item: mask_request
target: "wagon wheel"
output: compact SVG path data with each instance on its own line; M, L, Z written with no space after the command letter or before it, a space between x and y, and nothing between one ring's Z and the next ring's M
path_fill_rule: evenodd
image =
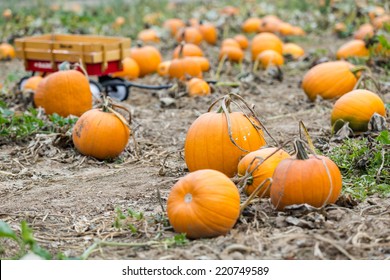
M103 89L100 83L96 81L93 80L89 80L90 89L92 94L95 99L100 100L101 100L101 94L103 91Z
M119 78L111 78L104 81L101 81L101 84L105 90L106 95L107 95L114 99L115 100L122 101L127 99L129 94L129 89L126 85L126 83L123 79Z
M17 90L18 88L21 92L22 91L25 84L27 80L31 77L33 76L29 75L27 76L25 76L21 78L17 84Z

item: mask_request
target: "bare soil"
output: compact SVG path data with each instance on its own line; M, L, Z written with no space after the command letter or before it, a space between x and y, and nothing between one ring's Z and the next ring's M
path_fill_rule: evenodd
M41 246L54 254L61 252L70 257L80 256L95 240L135 243L127 246L106 246L92 252L89 258L96 259L390 259L390 199L373 196L361 203L344 196L337 203L318 211L308 211L303 208L287 213L276 213L267 199L258 200L248 207L230 233L216 238L190 241L184 246L169 246L163 241L175 235L163 211L170 189L178 178L188 173L183 157L183 146L188 127L200 114L206 112L211 102L231 90L224 87L218 87L210 97L191 98L180 92L151 92L132 89L129 99L123 103L133 112L133 130L137 145L131 140L125 152L115 162L102 162L80 155L73 147L69 136L58 142L58 135L38 135L26 143L11 143L0 147L0 170L14 175L0 174L0 218L11 225L17 232L23 219L33 228L35 238ZM320 100L311 104L299 86L300 79L308 68L310 62L291 62L285 67L283 83L273 79L266 73L260 71L260 77L248 82L243 82L238 91L255 109L275 139L280 142L298 136L298 121L303 120L316 144L330 144L330 114L332 102ZM125 212L128 208L144 214L144 219L139 220L129 217L123 220L121 229L114 227L117 207ZM226 65L220 80L231 81L240 72L238 67ZM2 64L2 74L22 68L22 62L15 61ZM0 257L5 258L13 254L17 245L0 240L7 249ZM137 81L147 84L167 83L163 78L153 76ZM343 41L328 37L327 46L331 54ZM215 63L217 48L208 47L209 58ZM310 48L323 47L325 42L317 40ZM135 233L129 230L129 223L138 229ZM390 98L387 88L384 95L388 102ZM212 77L215 69L210 72L208 77Z

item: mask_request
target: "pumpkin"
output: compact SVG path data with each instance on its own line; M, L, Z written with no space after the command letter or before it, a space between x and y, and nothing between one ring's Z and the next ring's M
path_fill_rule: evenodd
M259 27L259 32L269 32L274 33L279 32L280 25L284 22L277 17L273 15L269 15L264 17L263 17L261 25Z
M270 193L271 202L277 210L284 210L286 206L298 204L307 204L318 208L335 202L340 194L342 185L342 179L340 171L336 164L327 157L318 155L308 155L301 141L301 140L295 142L296 154L296 158L288 158L281 161L275 169L272 177L273 181Z
M187 91L190 96L200 96L209 95L211 92L209 84L205 81L199 78L193 78L187 82Z
M282 54L283 48L283 42L274 34L266 32L257 35L253 38L252 43L251 50L252 56L252 60L256 60L257 56L263 51L268 50L273 50L279 53L280 54Z
M204 55L202 49L197 45L190 43L185 43L182 50L182 55L183 57L192 56L202 56ZM173 58L179 58L179 54L181 47L181 45L178 45L174 50L173 54Z
M38 85L43 79L43 77L41 76L33 76L29 78L28 78L24 84L22 90L29 90L35 92L37 89Z
M114 27L117 28L118 28L124 25L125 21L125 18L121 16L120 16L116 17L116 18L114 22Z
M197 56L194 56L190 57L190 58L195 61L200 65L201 69L202 72L206 72L209 71L210 67L210 63L208 59L204 57Z
M240 47L226 46L222 48L221 47L219 54L219 60L220 60L225 57L226 57L229 61L241 63L244 58L244 53Z
M258 149L266 144L264 139L262 130L249 119L241 112L232 112L227 115L223 112L212 112L210 111L198 117L192 124L188 130L185 142L185 161L190 172L202 169L213 169L222 172L229 177L233 177L237 171L237 165L241 157L250 152ZM228 127L228 117L230 121L230 127Z
M192 43L196 45L201 45L199 44L203 41L203 37L198 28L194 27L184 27L186 28L181 28L176 34L176 39L179 43L183 41L187 43Z
M277 52L273 50L265 50L259 54L256 60L259 61L263 69L265 69L272 65L276 66L280 66L284 64L284 59L282 55Z
M231 38L227 38L223 40L221 44L221 48L226 47L224 46L229 46L236 47L241 49L241 46L240 45L235 39Z
M202 36L204 41L205 41L209 44L214 45L217 43L218 37L218 33L217 29L213 24L209 23L201 23L198 28Z
M139 67L140 72L139 75L141 77L156 72L157 70L158 65L162 62L162 57L158 49L153 46L143 46L141 47L136 47L131 49L131 51L130 56L135 60Z
M199 28L200 22L197 18L190 18L187 23L187 26L196 27L194 28Z
M384 8L379 6L376 6L372 8L368 13L370 19L373 20L376 18L385 14L385 12Z
M169 69L171 62L172 61L165 61L160 63L157 69L158 74L161 76L169 76Z
M368 124L373 114L376 113L382 116L386 117L386 112L385 105L381 98L376 94L370 91L361 89L357 89L350 92L344 95L337 100L333 107L331 118L331 123L335 130L336 131L343 126L344 122L348 122L351 129L356 132L364 132L368 130Z
M12 18L12 14L13 14L11 9L8 8L4 10L2 15L4 15L2 16L6 19L8 19Z
M111 75L114 77L119 77L124 78L130 80L137 79L139 76L140 72L140 68L137 63L134 59L130 57L127 57L122 60L122 71L116 72Z
M226 6L219 12L223 15L232 16L238 15L240 11L239 12L239 8L231 6Z
M354 33L354 39L358 39L362 40L373 37L374 35L374 28L371 24L367 23L362 25L361 25L358 30Z
M171 78L176 78L182 80L186 80L188 76L189 77L195 77L202 78L202 72L200 64L194 60L190 57L185 57L181 58L177 58L172 60L170 65L169 68L168 73Z
M317 65L310 69L304 76L301 86L304 91L310 100L314 102L319 94L324 99L331 99L339 97L353 89L357 81L357 78L354 72L355 65L345 61L335 61L333 62L325 62Z
M92 108L92 96L88 79L83 74L76 70L64 70L53 73L41 81L38 85L36 94L34 96L34 102L36 106L43 107L48 115L55 113L63 117L66 117L70 115L80 116L85 112Z
M145 15L143 18L143 22L148 25L157 25L162 17L162 14L159 12L153 12L155 13L150 13Z
M244 50L248 48L249 44L249 42L246 36L242 34L239 34L234 37L234 38L239 44L241 48L242 49Z
M153 29L143 29L145 30L140 31L137 36L138 37L136 38L144 43L156 43L160 42L160 38L156 31Z
M253 17L245 20L241 27L242 31L246 33L257 33L259 30L260 26L262 22L261 18Z
M121 154L125 148L128 142L130 134L129 128L119 119L117 115L103 108L104 109L93 109L86 112L77 120L72 132L72 140L77 150L84 155L93 157L100 160L111 159L115 158Z
M169 221L175 231L181 233L185 233L187 237L194 239L201 238L214 237L227 234L234 226L240 214L240 196L238 190L232 181L226 175L214 170L201 170L191 173L181 178L172 188L168 197L167 204L167 213Z
M333 30L335 31L333 32L339 33L346 32L347 30L347 25L346 27L345 23L339 22L335 24Z
M184 27L185 27L185 23L181 19L175 18L171 18L173 19L169 19L164 22L163 27L164 28L170 31L171 35L171 36L175 36L178 30L179 30Z
M381 16L380 16L376 18L372 21L373 25L376 28L374 29L379 29L383 28L384 24L389 24L390 22L390 15L383 15Z
M282 160L291 157L288 153L281 149L277 151L277 148L263 148L252 152L244 156L240 161L238 165L238 169L237 174L240 177L251 174L246 180L246 184L244 189L247 195L250 195L262 182L268 178L272 178L273 173L276 167ZM262 189L258 194L258 196L263 197L270 197L270 184L265 184Z
M280 23L278 27L278 31L281 35L286 36L294 35L294 30L292 25L288 23L284 22L283 22L281 23Z
M293 26L292 29L292 35L297 36L302 36L306 35L306 33L302 28L297 26Z
M0 46L0 60L7 60L15 58L15 50L13 46L7 43L1 43Z
M283 44L283 55L285 56L289 56L296 60L303 56L304 56L305 52L303 48L298 45L294 43L287 43Z
M339 59L346 59L350 57L368 57L369 55L369 51L366 47L365 41L361 40L352 40L342 45L338 50L336 54L338 60Z

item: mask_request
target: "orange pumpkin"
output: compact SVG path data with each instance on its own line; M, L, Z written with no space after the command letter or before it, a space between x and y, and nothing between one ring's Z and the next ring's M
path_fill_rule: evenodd
M114 25L115 28L119 28L124 25L125 21L125 18L121 16L118 16L115 20L113 25Z
M84 113L77 121L72 132L72 140L77 150L82 154L87 156L91 156L100 160L111 159L115 158L121 154L125 148L128 142L130 134L130 130L114 113L101 109L93 109Z
M140 31L137 36L138 37L136 38L144 43L156 43L160 42L160 38L156 31L153 29L146 29L141 31Z
M170 77L172 78L176 78L184 81L185 80L189 77L193 77L202 78L202 72L200 64L194 60L190 57L185 57L181 58L177 58L172 60L168 71Z
M29 90L35 92L37 88L39 83L43 80L43 77L41 76L33 76L29 78L28 78L24 84L22 90Z
M338 99L334 105L331 116L331 121L332 125L336 131L343 126L344 122L348 122L351 129L356 132L364 132L368 130L368 124L373 114L376 113L385 117L386 113L385 104L378 95L370 91L366 90L358 89L359 90L354 90L344 95L339 99Z
M227 38L223 40L221 44L221 48L225 47L226 46L230 46L234 47L241 48L240 44L234 39L232 38Z
M140 68L137 63L134 59L130 57L127 57L122 60L122 71L116 72L111 75L114 77L119 77L124 78L130 80L137 79L139 76L140 72Z
M194 27L184 27L186 28L181 28L176 34L176 38L177 42L181 42L183 41L187 43L192 43L196 45L201 45L199 44L203 41L203 37L198 28Z
M385 14L385 12L384 8L379 6L376 6L372 8L368 13L369 16L371 20L375 20L374 19Z
M269 32L274 33L279 32L280 25L284 22L277 17L273 15L269 15L264 17L263 16L262 22L259 28L259 32Z
M43 107L48 115L55 113L61 116L66 117L70 115L80 116L85 112L92 108L92 96L88 79L83 74L76 70L66 70L62 71L59 71L52 74L47 77L38 84L37 91L34 97L34 102L36 106Z
M208 23L203 23L198 26L199 30L202 35L203 39L204 40L209 44L214 45L217 43L218 37L218 33L217 29L214 24Z
M252 43L251 50L252 56L252 60L256 60L257 56L263 51L268 50L273 50L279 53L280 54L282 54L283 48L283 42L274 34L266 32L257 35L253 38Z
M190 96L202 96L209 95L211 92L209 84L205 81L201 79L197 78L193 78L187 82L187 91Z
M241 157L250 152L258 149L266 144L263 136L263 132L256 126L241 112L231 112L228 116L224 113L214 112L208 112L203 114L194 121L188 130L185 142L185 161L190 171L191 172L202 169L213 169L222 172L228 176L233 177L237 171L237 165ZM227 117L229 117L230 123L230 135L228 126ZM229 135L233 136L230 139Z
M276 167L282 160L291 157L288 153L281 149L277 151L277 148L262 148L262 149L254 151L248 154L241 159L238 165L238 171L237 175L240 177L251 174L247 179L245 187L245 191L247 195L250 195L262 182L268 178L272 178L273 173ZM270 197L270 186L266 183L258 194L258 196L263 197Z
M204 55L202 49L197 45L190 43L185 43L182 50L182 55L183 57L194 56L202 56ZM179 55L181 47L179 44L174 50L173 54L173 58L179 58Z
M282 55L277 52L273 50L265 50L259 54L256 60L259 61L263 69L265 69L272 65L276 66L280 66L284 64L284 59Z
M260 18L254 17L253 18L249 18L245 20L241 27L242 31L246 33L257 33L259 30L261 23L262 25L262 21Z
M318 95L325 99L331 99L339 97L353 89L357 81L357 76L353 73L354 65L345 61L335 61L333 62L327 62L316 65L307 72L304 77L301 86L308 97L311 101L315 101Z
M243 61L244 57L244 53L240 47L226 46L222 48L221 49L219 53L219 60L220 60L224 57L225 57L230 61L239 63Z
M293 26L290 24L285 22L281 22L278 27L278 31L281 35L286 36L295 35Z
M346 32L347 30L347 25L346 27L345 23L339 22L335 24L333 30L335 30L333 31L337 33Z
M240 11L239 12L239 8L231 6L225 6L220 12L221 14L229 16L234 16L238 15Z
M177 31L184 27L185 27L185 22L180 19L176 18L172 18L165 21L163 25L164 28L170 31L171 35L174 36L176 35Z
M209 71L210 67L210 63L208 59L204 57L197 56L194 56L190 58L195 61L200 65L201 69L202 72L206 72Z
M338 60L339 59L346 59L350 57L368 57L369 55L369 51L366 47L365 41L361 40L352 40L342 45L338 50L336 54Z
M238 190L232 181L222 173L214 170L200 170L189 174L179 180L172 188L168 197L167 204L167 212L169 221L176 232L185 233L188 238L201 238L214 237L228 233L234 226L240 214L240 196Z
M383 28L384 24L389 24L390 22L390 15L389 15L385 14L387 15L383 15L376 18L372 21L373 25L376 28L374 29L379 29Z
M371 24L367 23L362 25L361 25L358 30L354 33L354 39L358 39L363 40L367 38L370 38L374 36L374 28Z
M171 62L172 61L165 61L160 63L157 69L158 74L161 76L169 76L169 69Z
M249 44L249 42L246 36L242 34L239 34L234 37L234 38L239 44L241 48L242 49L244 50L248 48Z
M339 169L335 163L327 157L318 155L308 155L300 141L295 142L297 153L296 158L288 158L281 161L276 168L273 174L273 182L270 194L271 198L271 202L277 210L284 210L286 206L298 204L307 204L318 208L335 202L340 194L342 185L342 178Z
M283 55L286 56L290 56L294 59L296 60L303 56L304 56L305 52L303 48L298 45L294 43L285 43L287 44L283 44Z
M1 43L0 46L0 60L6 60L15 58L15 50L13 46L7 43Z
M162 57L158 49L153 46L144 46L142 47L136 47L131 49L131 53L130 56L135 60L139 67L140 71L139 76L142 77L148 74L150 74L156 72L157 70L158 65L162 62Z
M302 28L297 26L293 26L292 29L292 35L297 36L302 36L306 35L306 33Z
M9 19L11 19L13 14L11 9L8 8L4 10L2 15L3 15L4 18L8 20Z

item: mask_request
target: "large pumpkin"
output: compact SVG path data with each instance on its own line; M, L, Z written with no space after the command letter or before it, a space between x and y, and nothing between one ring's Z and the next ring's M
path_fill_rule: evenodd
M191 173L180 179L172 188L167 201L167 212L170 223L176 232L185 233L188 238L203 238L219 236L228 233L237 221L240 211L240 196L238 190L232 181L226 175L214 170L201 170Z
M83 74L76 70L62 70L54 73L43 79L38 85L36 94L34 96L34 102L36 106L41 107L45 109L46 114L51 114L56 113L61 116L66 117L70 115L80 116L85 112L92 108L92 96L88 79Z
M283 50L283 42L274 34L266 32L257 35L253 38L251 46L252 60L256 60L257 56L263 51L268 50L273 50L279 53L280 54L282 54Z
M73 142L77 150L82 154L87 156L91 156L100 160L116 158L125 148L128 142L130 134L130 130L114 113L100 109L92 109L83 114L77 121L73 129L72 136Z
M354 90L342 96L334 105L331 116L331 121L332 125L336 131L341 128L344 122L348 122L351 129L356 132L363 132L367 131L369 122L373 114L376 113L385 117L386 113L385 104L378 95L370 91L366 90L358 89L359 90Z
M327 157L318 155L308 155L299 139L296 143L297 154L295 158L288 158L281 161L276 168L273 174L273 182L270 194L272 203L277 210L284 210L285 207L296 204L308 204L314 207L322 207L328 204L334 203L337 199L341 191L342 183L342 178L339 169L335 163Z
M249 195L265 180L268 178L272 178L274 171L277 166L282 160L291 157L288 153L281 149L277 151L277 148L263 148L252 152L243 157L240 161L238 165L238 173L237 173L239 177L245 176L248 174L252 174L247 178L245 188L245 192ZM270 189L269 184L265 184L262 189L258 194L258 196L263 197L270 197Z
M162 62L162 57L158 49L157 49L153 46L144 46L142 47L136 47L131 49L131 58L133 58L137 63L139 67L140 73L139 72L140 77L156 72L159 64Z
M355 66L349 62L343 61L336 61L332 62L327 62L319 64L310 69L305 75L302 82L302 88L311 101L315 101L318 95L325 99L331 99L339 97L353 89L357 81L357 77L353 72Z
M338 50L336 55L338 60L339 59L346 59L350 57L368 57L369 55L369 51L366 46L365 42L362 40L352 40L342 45Z
M252 151L255 151L266 144L263 133L253 121L249 119L241 112L234 112L226 114L222 112L207 112L198 117L192 124L188 130L185 142L185 160L188 167L191 172L202 169L213 169L222 172L228 176L233 177L237 171L237 165L241 157ZM230 129L228 126L228 117L230 121Z

